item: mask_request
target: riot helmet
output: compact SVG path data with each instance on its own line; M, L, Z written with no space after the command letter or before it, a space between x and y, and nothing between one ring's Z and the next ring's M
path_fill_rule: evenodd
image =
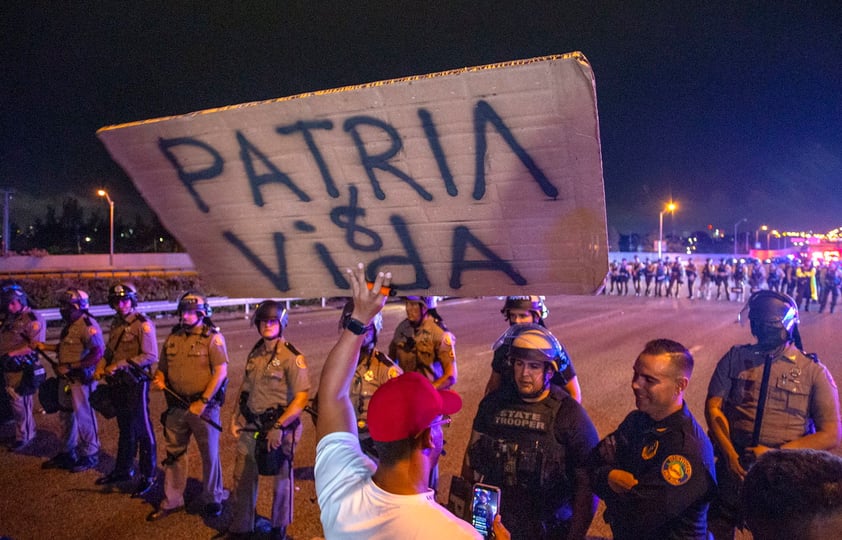
M501 347L505 347L504 351L509 359L517 358L542 361L554 371L563 371L570 365L569 354L551 332L543 326L534 323L513 325L500 336L493 347L495 351Z
M21 286L15 283L10 283L2 286L0 289L0 312L7 312L10 303L16 300L19 302L22 307L28 306L28 299L27 295Z
M75 306L76 309L84 310L89 308L89 295L84 291L78 288L70 287L61 294L58 300L59 306Z
M798 305L789 295L770 290L763 290L753 293L743 310L748 309L748 318L750 322L752 334L757 338L759 344L770 348L780 346L790 340L801 342L797 327L799 322Z
M288 312L281 303L273 300L263 300L257 307L254 313L252 322L260 331L259 323L269 321L277 321L279 325L279 330L278 337L282 334L284 330L288 325Z
M59 310L62 318L65 322L70 322L75 313L89 309L89 296L85 291L76 288L70 287L61 294L58 299Z
M116 310L120 301L124 299L129 299L131 302L132 308L136 308L138 304L138 300L136 290L133 285L126 283L118 283L109 288L108 295L108 303L110 307Z
M210 317L212 314L212 308L207 302L205 296L200 293L191 290L184 293L179 299L177 309L178 315L180 316L186 311L196 311L202 314L203 317Z
M570 362L568 354L548 329L538 324L514 324L500 337L495 345L495 350L500 347L505 347L504 352L511 367L513 378L519 394L522 398L537 398L549 388L551 378L555 373L568 367ZM537 362L543 363L544 368L540 380L534 375L528 375L526 371L527 365ZM518 366L521 361L524 368L524 373L518 373Z
M431 297L423 296L405 296L404 299L407 303L412 302L420 304L425 310L430 309Z
M508 322L510 319L509 311L515 309L526 310L533 314L534 322L543 325L543 320L548 316L549 312L545 304L545 298L542 296L508 296L501 311Z

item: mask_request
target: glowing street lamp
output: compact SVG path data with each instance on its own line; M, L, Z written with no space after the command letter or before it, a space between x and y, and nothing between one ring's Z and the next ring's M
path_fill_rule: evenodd
M109 205L110 223L109 232L110 230L109 261L109 265L113 267L114 263L113 256L114 258L114 203L105 189L98 189L97 195L106 199Z
M662 254L663 238L663 217L665 212L673 213L677 208L677 204L672 201L671 200L659 214L659 229L658 252L658 259L661 259Z

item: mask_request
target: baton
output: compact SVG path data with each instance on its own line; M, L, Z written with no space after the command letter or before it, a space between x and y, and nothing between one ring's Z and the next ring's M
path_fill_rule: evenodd
M131 359L126 359L126 362L148 382L152 382L152 378L143 367L139 365ZM173 397L186 408L189 410L190 406L190 403L178 394L165 385L164 385L163 390ZM198 414L198 417L209 425L221 432L223 431L222 426L214 421Z
M20 333L20 335L26 342L30 349L34 350L38 355L42 357L54 368L58 368L58 362L49 357L46 352L36 347L32 347L32 342L29 337L24 333Z

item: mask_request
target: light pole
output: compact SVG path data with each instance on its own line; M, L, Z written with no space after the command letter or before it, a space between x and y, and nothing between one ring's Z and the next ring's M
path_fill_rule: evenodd
M659 214L659 229L658 252L658 259L661 259L662 254L663 238L663 217L665 212L673 213L677 209L677 205L673 202L671 200Z
M109 205L109 220L110 224L109 229L109 265L113 267L114 263L114 203L105 189L100 189L96 192L98 196L105 197Z
M737 232L738 226L740 223L747 222L747 218L743 218L736 223L735 222L734 228L735 232L734 233L734 254L736 257L737 253L737 245L738 247Z

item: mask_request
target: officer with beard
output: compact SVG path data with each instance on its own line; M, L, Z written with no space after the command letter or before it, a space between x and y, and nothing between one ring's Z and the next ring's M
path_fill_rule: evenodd
M498 342L498 346L506 346L512 365L514 385L504 385L483 398L474 419L471 437L463 463L462 476L469 484L478 481L500 487L502 492L500 510L503 525L511 531L513 539L584 539L596 509L596 501L590 488L586 463L589 454L598 442L596 430L582 406L566 392L550 382L554 373L567 361L557 340L546 328L536 324L519 324L511 327Z
M100 446L96 416L88 398L96 387L94 373L99 363L103 362L104 342L100 326L89 312L89 296L85 291L71 287L62 294L58 301L61 315L65 325L61 333L59 343L55 345L39 344L40 349L58 352L59 404L63 407L59 414L62 425L62 435L63 451L43 464L43 468L61 468L76 472L87 470L97 465Z
M30 345L45 340L46 326L43 317L29 308L27 295L18 284L7 284L0 289L0 310L4 315L0 330L0 360L4 365L0 365L5 377L5 389L10 405L15 423L15 441L9 446L12 451L24 449L36 436L36 428L33 413L33 394L21 390L24 374L24 362L34 363L33 368L37 367L42 368Z
M545 319L549 315L544 296L508 296L501 311L510 326L517 324L537 324L546 328ZM501 384L513 384L511 367L505 346L499 346L494 351L492 362L492 371L486 386L485 395L499 388ZM564 369L555 373L551 382L563 388L577 401L581 403L581 390L575 370L567 352L562 345L561 350L566 359L562 364L567 364Z
M261 337L247 357L244 377L230 425L231 434L238 438L234 477L233 519L229 529L233 536L247 537L253 532L258 490L259 473L273 478L273 495L270 540L283 540L293 516L293 462L295 448L303 432L300 416L309 399L310 379L305 358L294 346L283 338L283 333L288 324L288 313L278 301L265 300L255 309L254 322ZM263 470L257 458L258 453L265 457Z
M717 540L733 537L735 527L740 525L739 490L748 470L756 459L771 449L780 448L790 449L805 448L828 450L839 445L841 432L838 389L829 371L815 356L803 354L798 324L798 307L792 298L781 293L765 290L753 294L747 304L752 333L757 339L757 344L732 347L718 363L709 385L706 407L706 418L717 453L718 496L712 503L709 518L709 529Z
M107 297L110 307L115 310L105 354L106 363L96 374L98 379L105 379L110 390L110 397L115 407L119 434L116 461L112 471L96 480L96 485L106 485L130 480L134 475L134 456L139 453L138 467L141 479L131 496L140 498L151 490L156 480L156 443L154 430L149 413L149 376L137 370L153 369L158 359L158 347L155 327L150 319L136 310L138 303L137 293L134 285L123 283L111 286Z
M165 471L164 490L165 497L158 509L147 516L147 521L156 521L184 508L184 491L186 487L188 467L187 451L191 436L195 437L203 463L202 493L201 497L204 502L203 512L208 518L221 515L224 494L219 449L220 432L209 424L208 420L219 425L221 404L224 400L224 388L227 383L228 354L224 337L210 319L211 309L203 295L194 291L188 291L179 298L178 311L180 323L175 326L163 345L158 368L152 383L155 388L162 390L166 388L180 397L175 399L168 391L166 395L168 408L162 419L167 457L163 462Z

